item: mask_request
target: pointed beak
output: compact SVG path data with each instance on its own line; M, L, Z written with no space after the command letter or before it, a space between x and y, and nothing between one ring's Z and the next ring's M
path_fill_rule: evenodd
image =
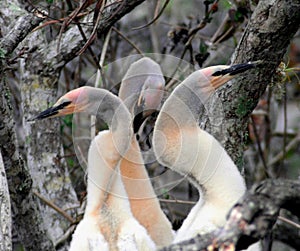
M256 61L254 62L250 62L241 64L237 64L233 65L228 68L223 70L217 71L211 75L214 76L222 76L227 75L231 76L238 75L236 74L242 73L250 69L252 69L256 67L257 65L261 63L261 61Z
M45 110L39 114L33 119L36 120L41 120L46 118L50 118L73 113L74 109L74 105L70 104L73 102L69 101L67 101L55 106L51 107Z
M260 61L256 61L254 62L250 62L241 64L237 64L230 66L227 68L217 71L212 74L213 77L211 81L211 85L216 89L218 88L233 78L237 75L246 71L254 68L259 64L262 62Z

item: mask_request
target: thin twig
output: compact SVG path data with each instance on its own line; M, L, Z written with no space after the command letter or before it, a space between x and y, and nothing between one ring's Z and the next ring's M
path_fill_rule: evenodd
M109 29L109 30L105 38L105 39L101 53L99 64L97 63L99 65L99 69L97 70L96 79L94 85L95 87L99 87L100 78L102 78L102 88L106 89L105 88L107 87L105 83L105 79L102 72L103 66L105 60L105 56L107 51L108 46L111 35L111 29ZM96 118L95 116L91 116L91 137L92 139L95 137L96 133L96 125L95 127Z
M234 28L232 25L218 40L214 42L214 45L216 45L222 41L223 41L224 38L228 36L227 35L231 33L234 29Z
M266 111L267 115L265 116L264 117L264 121L265 131L264 140L265 144L264 155L266 158L266 162L270 161L269 160L270 152L270 148L272 136L271 117L271 110L272 100L273 92L272 88L268 88L267 97L267 102ZM271 172L270 173L271 175Z
M176 67L174 72L171 75L168 82L167 83L165 89L166 91L170 89L170 87L171 89L173 85L178 82L178 79L175 79L174 77L180 66L181 62L181 60L180 60ZM189 66L191 65L187 65L182 71L182 73L186 73L190 67Z
M287 152L294 148L299 142L300 140L300 133L298 133L296 137L291 140L289 144L288 143L286 147L285 148L285 152ZM281 152L276 155L268 162L268 166L274 165L276 163L281 160L284 156L284 154L282 150Z
M166 0L162 8L158 14L148 23L144 25L137 27L131 29L133 30L137 30L145 28L149 26L155 22L162 14L165 9L170 1L171 0Z
M76 225L71 225L69 229L58 239L55 241L54 246L56 247L65 242L66 242L73 233L76 227Z
M280 131L276 132L273 132L272 135L274 137L284 137L284 133L282 132L278 132ZM293 132L287 132L285 135L288 137L293 137L297 136L297 133Z
M81 11L88 7L90 4L88 0L83 0L85 1L81 1L80 6L74 10L73 10L71 14L66 17L63 22L58 35L57 50L58 51L60 51L60 45L61 43L62 35L65 31L68 26L72 23L80 12Z
M255 136L258 149L259 155L261 159L263 164L263 168L265 175L266 178L269 178L270 177L268 173L268 168L266 162L261 145L259 136L256 126L253 116L250 116L251 118L253 130Z
M106 3L106 1L105 0L102 4L101 8L99 10L97 17L94 16L94 26L90 36L78 53L78 55L81 55L90 45L94 40L95 39L98 26L102 17L102 12Z
M176 73L180 66L184 56L187 50L187 44L186 44L182 53L179 61L176 67L175 68L175 69L171 75L169 80L166 84L166 85L165 89L167 90L171 88L172 87L172 83L171 85L172 81L174 83L172 80L174 77Z
M100 66L99 66L97 58L91 47L90 46L88 47L87 48L92 57L95 64L99 71L100 70L101 70ZM77 23L77 26L83 39L85 42L86 44L88 40L86 36L85 35L84 31L81 26L80 23Z
M112 27L113 31L114 31L128 43L140 54L143 55L143 52L130 40L115 27Z
M284 128L283 145L283 154L282 163L282 167L284 167L284 160L286 156L286 149L285 149L287 141L286 132L287 134L287 90L285 82L284 85L284 98L283 102L284 102L283 106L284 112ZM280 171L280 167L279 169L278 171ZM279 176L279 172L277 173Z
M76 153L70 153L72 154L67 154L55 157L60 160L61 159L65 158L74 157L76 156Z
M159 12L160 1L158 0L156 2L156 4L154 12L154 17L158 16Z
M187 201L174 199L170 200L172 199L159 199L160 202L166 203L170 203L183 204L195 205L197 202L191 201Z
M68 214L62 209L57 206L52 202L44 197L39 193L37 191L33 191L33 195L34 194L47 205L52 208L60 214L65 218L71 223L74 224L75 222L75 220Z
M102 88L107 89L108 87L106 83L105 78L102 71L108 47L111 36L111 31L112 29L110 28L105 38L103 46L101 52L100 61L99 59L100 70L97 71L97 74L95 83L95 87L99 87L98 86L100 80L100 76L102 79Z
M206 3L206 12L200 23L194 28L190 30L189 30L187 42L185 44L184 49L180 57L181 60L179 62L175 68L174 72L171 75L170 79L166 84L166 90L172 87L172 85L170 84L173 77L180 66L181 62L185 55L188 50L192 51L191 46L192 46L192 42L195 37L197 32L202 29L207 25L207 20L213 12L212 7L209 11L208 9L208 5ZM218 0L214 0L216 1L212 4L214 5L218 3ZM192 55L191 56L192 58Z
M210 41L213 43L215 43L215 41L221 32L223 28L224 28L227 23L229 19L229 14L227 13L222 22L219 26L215 33L214 34L211 38Z
M79 157L77 152L78 159L81 159L84 163L87 168L88 164L87 161L84 157L84 155L80 147L77 145L77 149L79 152L80 156ZM85 172L86 175L86 170L84 170ZM80 157L82 158L79 158Z
M280 216L278 216L278 219L291 225L299 229L300 229L300 224L299 224L284 217Z

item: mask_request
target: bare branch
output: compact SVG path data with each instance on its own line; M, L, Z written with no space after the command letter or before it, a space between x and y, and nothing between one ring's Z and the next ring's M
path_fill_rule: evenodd
M49 200L44 197L39 193L37 191L33 191L34 196L35 195L47 205L52 208L59 213L65 218L72 224L75 223L75 220L62 209Z
M156 22L156 20L160 17L170 1L171 0L166 0L165 3L164 3L162 8L156 16L155 14L155 17L148 23L144 25L137 27L132 28L133 30L137 30L145 28ZM158 1L157 4L159 3Z
M278 0L273 1L268 0L259 2L249 22L236 50L232 63L239 63L253 61L262 60L263 64L258 68L232 81L229 89L228 85L218 92L218 96L220 97L223 104L222 109L220 113L224 114L224 120L221 126L213 126L207 119L206 129L209 131L221 142L235 162L240 168L243 164L243 153L247 135L246 134L249 117L275 73L276 69L283 57L292 38L299 28L300 20L300 15L295 10L300 8L300 1ZM227 137L223 137L224 133Z
M21 16L17 21L16 24L5 37L0 40L0 49L7 55L13 52L14 50L33 29L39 25L39 24L43 19L44 18L40 15L29 14L25 16Z
M65 32L61 38L60 49L61 50L57 51L57 40L53 40L45 49L39 51L36 56L42 59L45 64L41 65L39 60L32 63L32 67L36 69L37 72L41 72L46 74L52 74L52 72L59 72L64 65L71 60L76 57L79 52L82 48L85 43L81 36L78 36L78 28L75 26ZM105 8L102 13L101 19L100 19L96 28L98 34L105 34L113 24L119 20L124 16L131 11L145 0L124 0L120 2L116 1L116 3L110 8ZM86 26L83 30L86 35L91 34L94 28L91 26Z
M113 32L114 31L121 37L129 44L138 52L136 53L143 54L143 52L131 41L115 27L112 27Z
M230 212L225 226L221 229L203 236L198 236L190 240L177 244L172 245L163 249L164 251L187 250L226 250L225 248L231 247L238 250L246 248L253 243L257 241L257 239L261 239L271 232L272 228L276 221L280 210L283 208L288 210L299 218L300 214L300 181L296 180L288 180L281 179L277 180L265 180L257 186L255 186L240 199Z

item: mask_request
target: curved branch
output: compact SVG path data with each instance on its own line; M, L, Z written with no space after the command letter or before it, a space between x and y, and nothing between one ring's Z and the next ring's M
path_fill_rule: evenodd
M166 0L158 14L149 22L148 23L141 26L132 28L132 30L137 30L145 28L151 25L157 21L155 20L159 20L158 19L162 14L165 9L170 1L171 0Z
M225 226L221 229L209 234L202 236L198 236L190 240L177 244L172 245L161 250L167 251L184 250L224 250L225 247L233 247L238 250L246 248L253 243L270 233L277 219L280 209L285 208L298 217L300 216L300 181L296 180L288 180L280 179L278 180L265 180L257 186L255 186L241 198L239 202L231 209Z
M58 72L64 65L77 56L79 52L82 48L85 42L79 34L77 27L78 26L74 26L64 33L61 38L60 46L60 50L57 52L57 39L52 41L45 49L40 51L38 56L42 59L44 59L45 64L40 64L38 59L37 62L33 67L35 67L37 72L39 71L50 75L53 71ZM105 34L112 25L143 2L146 0L122 0L124 1L117 2L110 8L105 8L102 13L102 16L98 23L97 28L97 34ZM91 34L94 28L91 26L86 26L83 31L87 34Z
M0 40L0 48L5 55L8 55L14 51L15 49L32 30L39 25L39 24L43 19L42 15L28 14L24 16L22 16L17 20L16 24L9 32L5 37Z

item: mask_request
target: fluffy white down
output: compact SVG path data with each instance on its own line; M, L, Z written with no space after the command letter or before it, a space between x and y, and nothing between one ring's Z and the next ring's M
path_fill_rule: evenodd
M151 251L156 250L156 247L154 243L148 234L145 228L138 223L134 218L130 218L132 219L127 220L122 226L120 233L120 235L118 241L118 247L119 251Z
M90 217L84 217L84 219L78 224L76 229L72 237L72 241L71 243L70 250L68 251L89 251L94 250L109 251L109 247L103 236L99 231L98 227L98 223L97 219Z
M218 208L211 204L207 203L203 206L203 202L201 199L192 209L181 227L177 232L174 241L176 243L189 239L196 236L198 234L205 234L213 231L225 224L225 219L226 209Z

